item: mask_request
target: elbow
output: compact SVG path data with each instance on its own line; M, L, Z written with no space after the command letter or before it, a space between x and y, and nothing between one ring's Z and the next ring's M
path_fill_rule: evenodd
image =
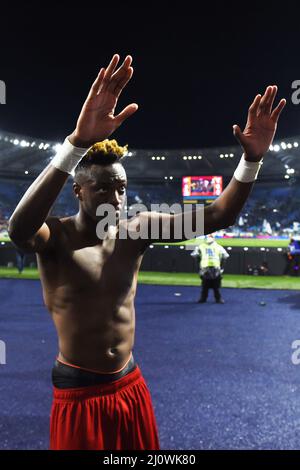
M15 223L10 220L9 219L8 234L10 239L13 245L17 248L21 250L25 253L28 252L32 252L30 245L28 243L20 232L19 228L15 224Z
M15 220L13 216L9 219L8 232L8 234L11 240L11 241L16 242L21 238L20 233L20 229L19 231L18 225Z
M15 229L14 228L11 224L9 224L8 229L8 234L11 241L15 242L17 238Z
M15 231L15 230L12 218L9 219L8 229L7 229L9 237L11 238L9 239L13 239Z

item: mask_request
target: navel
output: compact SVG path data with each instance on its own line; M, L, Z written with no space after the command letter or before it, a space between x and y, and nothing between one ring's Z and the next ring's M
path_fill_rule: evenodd
M117 348L110 348L108 352L110 356L115 356L117 353L118 352Z

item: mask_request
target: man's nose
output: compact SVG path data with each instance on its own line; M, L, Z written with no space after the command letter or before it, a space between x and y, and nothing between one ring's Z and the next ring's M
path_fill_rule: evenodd
M121 204L121 196L118 191L115 191L113 192L112 203L115 207L119 207Z

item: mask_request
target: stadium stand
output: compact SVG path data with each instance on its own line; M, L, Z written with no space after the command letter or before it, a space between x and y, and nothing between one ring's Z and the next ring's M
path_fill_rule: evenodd
M225 148L189 149L155 149L131 149L124 162L129 182L127 197L128 208L137 203L142 203L149 209L151 204L169 203L182 203L181 180L184 175L223 175L224 187L230 180L241 154L240 147L234 146ZM221 234L231 233L235 236L245 236L245 234L272 236L287 236L291 233L300 233L300 193L299 180L300 160L299 137L294 137L270 147L269 155L265 159L259 178L248 201L235 225ZM55 154L58 143L18 135L1 131L0 136L0 233L5 233L8 220L18 201L35 178L51 160ZM72 182L70 179L64 188L52 210L53 215L71 215L77 211L77 203L72 192Z

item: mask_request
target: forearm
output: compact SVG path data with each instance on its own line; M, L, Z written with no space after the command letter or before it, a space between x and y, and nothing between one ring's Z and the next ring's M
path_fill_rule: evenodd
M29 240L44 223L53 205L67 180L69 174L73 174L74 169L88 148L81 148L75 147L67 137L60 149L50 163L37 178L25 193L15 210L10 220L9 227L9 233L12 240L17 242Z
M9 232L10 236L13 240L20 241L30 239L42 225L46 219L53 205L67 180L69 174L60 170L49 164L37 178L28 189L18 204L9 221Z
M239 163L229 184L215 202L204 211L205 217L205 233L210 233L216 230L229 227L235 223L236 219L250 194L262 164L262 159L255 161L249 160L249 157L244 154L241 158Z
M247 183L241 182L239 181L233 176L230 182L220 196L216 200L212 205L213 209L215 213L215 217L219 224L224 225L224 228L231 225L235 223L237 217L241 211L247 200L251 192L254 185L255 181Z
M140 217L142 225L146 224L147 233L152 233L147 243L157 241L168 241L170 242L191 239L197 236L209 234L221 229L226 228L234 224L238 215L242 209L246 201L250 194L262 163L262 160L252 161L243 155L229 184L215 202L205 207L201 204L191 210L181 210L175 215L147 212ZM151 224L155 223L156 234L154 237Z
M233 177L229 184L215 202L205 207L201 204L201 207L195 208L174 215L162 214L158 215L159 223L159 235L150 241L170 242L191 239L197 236L202 236L233 225L237 217L244 205L252 189L254 182L246 183L239 182Z

